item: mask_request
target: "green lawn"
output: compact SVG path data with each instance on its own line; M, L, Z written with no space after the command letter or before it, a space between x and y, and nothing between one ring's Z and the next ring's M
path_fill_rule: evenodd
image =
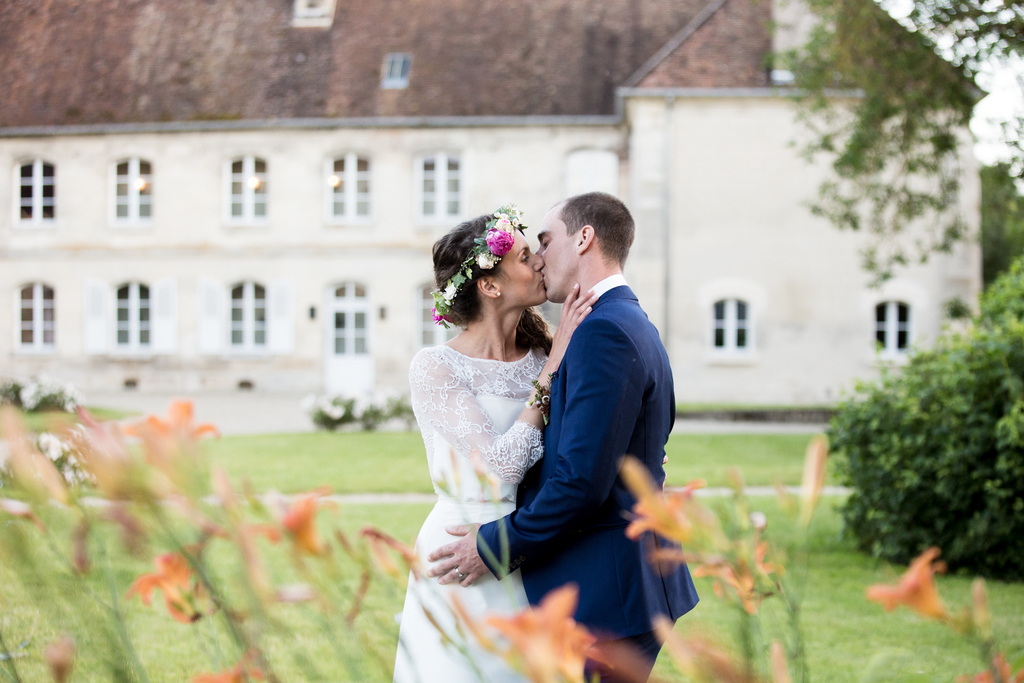
M422 439L418 433L394 432L317 432L313 433L264 436L237 436L208 441L207 447L214 463L225 468L234 477L248 476L257 490L273 488L283 492L297 492L326 484L339 493L372 492L431 492ZM796 484L800 482L804 452L810 437L805 435L706 435L678 434L671 437L667 448L670 461L667 469L669 485L681 485L693 479L704 478L712 487L726 484L725 472L732 467L740 467L749 485L771 485L777 482Z
M31 430L37 432L55 430L58 425L78 422L77 414L55 411L47 411L35 413L23 413L26 425ZM88 411L99 420L117 420L132 416L136 413L113 409L94 407L87 407Z
M864 599L864 588L874 582L894 580L900 571L860 555L839 537L839 514L825 506L812 526L811 566L803 616L813 681L856 683L875 653L898 650L906 654L902 666L887 669L886 680L906 679L948 681L960 673L972 673L980 669L972 650L941 625L924 621L902 610L890 615ZM268 635L269 653L283 681L317 680L316 671L327 681L389 681L385 666L393 658L397 628L392 616L401 610L403 592L395 585L376 584L359 623L382 661L376 663L366 658L346 663L336 657L339 647L328 629L335 628L345 637L339 614L329 618L321 629L313 611L301 606L282 607L278 616L288 632ZM56 599L32 578L23 585L14 580L9 562L0 562L0 628L8 647L28 639L27 656L16 660L23 681L49 681L40 656L44 645L65 630L78 640L79 662L74 681L103 680L104 660L111 656L104 646L102 616L80 596L67 602ZM153 683L189 681L199 671L212 669L211 658L232 656L226 636L216 619L185 626L169 619L158 596L153 607L145 607L137 600L123 603L129 631ZM320 524L327 527L330 519L351 533L370 523L410 542L428 511L429 505L352 505L324 514ZM1024 585L989 584L995 630L1008 654L1024 649ZM697 582L702 602L676 625L680 631L730 638L736 616L715 598L707 579ZM102 595L123 594L137 573L150 570L148 556L135 559L117 553L108 575L93 545L95 568L84 586ZM794 538L794 526L779 515L773 498L754 499L751 506L769 515L768 535L783 544ZM939 589L947 603L956 609L969 603L969 577L939 577ZM278 549L264 546L271 574L277 584L296 580L296 570ZM763 609L769 640L784 632L779 608L769 599ZM356 582L352 566L339 558L335 584L349 588ZM664 655L655 672L665 680L683 680ZM44 513L51 528L60 528L59 511L50 509ZM222 572L227 579L237 566L225 561ZM76 580L54 569L68 585ZM40 546L33 551L45 556L47 550ZM347 653L354 638L340 648Z

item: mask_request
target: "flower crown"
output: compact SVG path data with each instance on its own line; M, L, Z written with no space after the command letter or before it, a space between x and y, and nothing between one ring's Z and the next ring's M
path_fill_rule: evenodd
M452 303L463 286L472 279L472 266L474 262L483 270L493 269L512 248L515 239L514 234L516 230L524 230L528 227L522 223L522 212L513 204L508 204L495 211L491 220L487 222L485 236L476 238L473 248L454 276L448 280L443 290L431 292L435 303L432 310L434 322L449 328Z

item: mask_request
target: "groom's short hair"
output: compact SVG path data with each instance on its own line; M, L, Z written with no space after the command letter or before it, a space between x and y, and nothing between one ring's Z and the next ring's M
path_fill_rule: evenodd
M624 264L634 239L635 225L632 216L623 202L610 194L599 192L592 192L571 197L562 203L560 218L566 224L568 236L574 235L586 225L592 226L598 239L598 244L604 256L620 265Z

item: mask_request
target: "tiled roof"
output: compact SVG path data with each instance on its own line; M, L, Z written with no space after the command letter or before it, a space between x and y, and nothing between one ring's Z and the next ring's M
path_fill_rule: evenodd
M339 0L331 28L292 28L292 0L37 0L0 4L0 127L135 122L328 117L435 116L604 115L614 113L614 92L708 4L706 0ZM708 86L764 85L765 52L769 49L768 0L730 0L678 49L646 76L641 85ZM391 51L413 55L408 89L380 88L383 57Z

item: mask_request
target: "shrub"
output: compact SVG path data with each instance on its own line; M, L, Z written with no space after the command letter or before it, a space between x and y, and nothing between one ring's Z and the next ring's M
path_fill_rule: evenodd
M63 383L45 375L27 380L8 380L0 384L0 403L9 404L29 412L47 411L51 410L74 412L82 401L81 393L70 383Z
M983 296L980 315L970 331L941 339L934 349L916 353L901 373L886 373L876 382L858 384L857 395L840 405L828 431L834 449L845 454L838 467L842 482L854 489L843 509L845 526L865 552L903 564L930 546L940 546L950 567L967 569L987 576L1017 580L1024 579L1024 318L1020 303L1024 297L1024 270L1020 261Z
M402 420L407 430L411 429L414 421L411 406L407 398L395 396L382 398L376 398L364 396L356 397L348 397L341 395L318 397L312 394L303 399L302 406L318 428L332 431L348 425L358 423L363 430L374 431L390 420Z

